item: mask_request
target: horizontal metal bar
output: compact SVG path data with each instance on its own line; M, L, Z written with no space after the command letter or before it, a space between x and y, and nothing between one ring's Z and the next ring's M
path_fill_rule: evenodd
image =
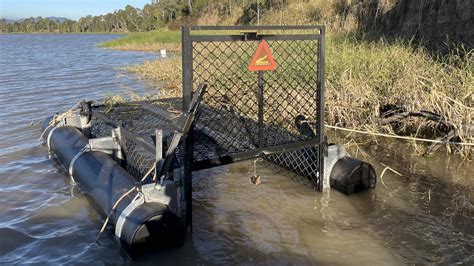
M282 153L294 151L307 147L313 147L319 144L316 138L311 140L303 141L299 142L273 146L249 151L236 153L211 159L199 161L194 162L192 167L193 171L196 171L215 167L233 163L261 157L264 155L280 154Z
M263 148L261 152L266 155L269 155L295 151L305 147L313 147L320 144L317 138L315 138L310 140L293 143L286 144Z
M148 103L144 102L137 102L137 104L141 106L145 109L159 116L165 120L167 121L166 126L170 128L168 130L177 132L182 130L179 126L174 125L173 121L174 117L173 117L166 111L160 108Z
M153 113L158 115L163 118L167 120L172 120L173 118L170 114L170 113L160 108L148 103L144 102L135 102L139 105L145 109Z
M304 25L300 26L294 25L279 26L275 25L271 25L267 26L191 26L190 29L195 31L204 30L320 30L324 29L324 26L310 25Z
M314 34L297 34L293 35L259 35L255 38L247 37L243 35L194 35L190 36L191 42L225 42L246 41L258 41L262 39L269 41L288 41L292 40L296 41L311 40L320 40L322 36Z
M192 171L196 171L206 169L238 162L260 157L261 155L260 151L258 150L254 150L250 151L232 154L216 158L193 162L192 167Z
M236 41L244 41L246 36L242 35L192 35L191 37L190 35L191 42L222 42L229 41L227 42Z
M150 153L155 154L155 147L149 143L145 141L142 137L136 136L136 134L122 128L121 129L121 134L126 137L134 141L139 143L147 152L152 152ZM119 127L116 123L112 121L103 115L97 112L92 112L92 116L95 117L105 123L115 128Z
M268 41L288 41L292 40L296 41L311 40L319 40L321 39L321 35L313 34L297 34L293 35L264 35L263 38Z

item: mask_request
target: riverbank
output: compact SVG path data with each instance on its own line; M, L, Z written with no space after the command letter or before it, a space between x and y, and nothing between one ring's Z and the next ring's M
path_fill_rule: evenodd
M130 33L122 32L0 32L0 35L99 35L97 34L104 35L127 35Z
M159 51L163 49L173 52L179 52L181 49L180 41L181 43L181 36L179 31L164 31L143 32L139 32L129 33L126 37L112 40L99 45L103 47L121 50L146 51Z
M474 52L457 50L446 56L434 56L424 49L403 41L389 42L383 39L375 41L358 37L345 33L329 33L327 38L326 107L326 124L375 133L395 134L409 136L415 138L432 138L440 137L445 133L440 125L421 118L409 118L399 123L386 124L381 121L381 110L388 105L395 106L401 110L415 112L426 110L442 116L460 129L473 123L474 83L473 63ZM181 61L179 57L150 61L129 67L128 70L153 83L160 84L167 89L162 94L166 96L180 95L181 83ZM104 43L103 47L126 50L158 51L162 49L179 52L180 44L180 35L178 31L161 31L146 33L135 33L123 38ZM471 158L473 154L472 146L453 146L449 151ZM459 141L472 143L473 138L461 130ZM426 147L413 145L420 154L425 152ZM354 139L366 139L366 136L355 136Z

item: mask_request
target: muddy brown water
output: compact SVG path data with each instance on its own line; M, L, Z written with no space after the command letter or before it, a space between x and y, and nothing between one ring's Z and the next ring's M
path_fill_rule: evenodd
M133 262L143 264L235 264L371 264L442 263L474 264L474 209L472 195L474 189L473 164L456 157L448 157L442 152L427 158L418 157L405 141L379 141L377 146L376 142L349 148L353 156L372 162L379 176L387 165L402 175L387 170L375 190L347 197L332 189L318 193L265 164L257 163L257 172L262 176L263 184L258 186L249 184L249 177L253 171L252 161L196 172L193 181L193 233L189 234L183 247L149 253ZM103 220L80 190L70 184L67 174L55 161L48 158L47 149L36 140L41 133L39 125L29 125L55 112L63 111L82 98L93 99L112 93L121 93L123 87L130 88L142 94L150 93L153 89L117 69L121 66L155 58L156 54L109 51L95 47L96 43L115 37L110 35L0 35L0 180L0 263L99 264L132 264L110 233L105 234L97 244L92 245Z

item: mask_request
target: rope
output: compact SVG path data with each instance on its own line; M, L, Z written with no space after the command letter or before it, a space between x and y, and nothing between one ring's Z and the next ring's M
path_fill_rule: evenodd
M88 152L91 151L90 145L88 144L86 144L81 151L76 154L71 161L69 167L68 171L71 178L73 184L76 184L75 180L73 176L73 173L74 165L78 158L83 155L83 154Z
M38 141L42 141L41 140L46 132L46 131L52 127L56 127L60 125L59 122L63 120L66 116L70 115L78 107L80 103L79 102L75 104L75 105L65 112L59 115L54 115L50 122L49 121L48 125L42 133L39 138Z
M51 147L50 145L52 136L55 130L56 130L62 126L63 126L64 123L63 122L59 122L57 125L50 130L48 135L46 139L46 143L49 151L50 149L51 151Z
M93 244L95 244L99 239L103 232L104 232L107 225L111 216L121 201L135 190L139 193L139 190L136 185L134 187L127 191L115 202L107 216ZM140 181L140 183L144 183L143 182L151 173L155 169L156 165L157 164L153 164L153 165L150 169L143 177Z
M467 146L474 146L474 143L464 142L449 142L438 140L419 138L410 137L379 133L376 133L359 130L353 129L349 129L336 126L326 125L324 126L327 128L338 130L352 132L369 135L391 138L410 140L433 143L444 144L449 144Z

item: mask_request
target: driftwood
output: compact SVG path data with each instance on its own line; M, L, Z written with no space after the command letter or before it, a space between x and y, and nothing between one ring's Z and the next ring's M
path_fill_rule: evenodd
M474 125L470 124L457 126L453 123L444 117L438 114L428 111L424 111L416 112L406 111L403 107L391 105L385 105L380 110L381 112L379 120L380 124L385 125L391 124L398 123L405 119L409 117L420 117L438 123L441 127L443 132L445 132L445 135L437 138L436 140L446 143L451 141L462 135L462 136L469 137L474 136ZM434 143L428 147L424 154L425 155L429 154L437 150L441 147L443 143Z

